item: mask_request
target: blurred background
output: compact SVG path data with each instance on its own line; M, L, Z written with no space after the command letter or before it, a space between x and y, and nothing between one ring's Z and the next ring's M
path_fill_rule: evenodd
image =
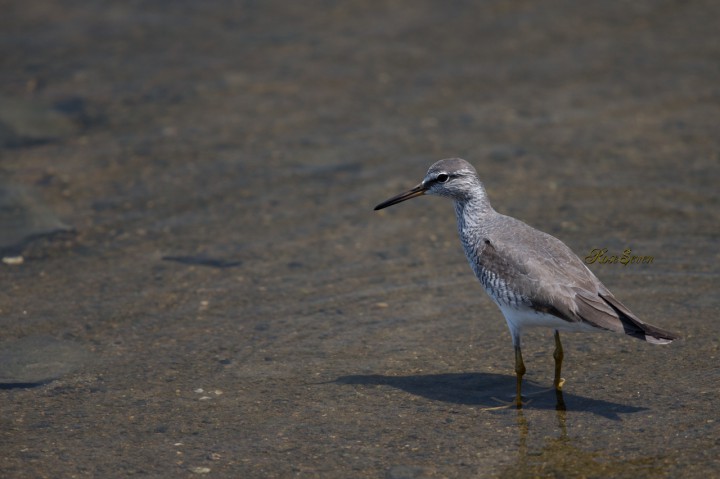
M718 469L718 277L720 153L720 5L710 1L452 1L291 1L41 1L0 1L0 366L0 474L4 477L179 477L209 474L218 477L538 477L542 476L705 477ZM529 334L525 344L529 389L538 395L521 414L511 409L488 410L514 394L512 345L503 318L474 279L459 245L452 208L444 199L424 198L375 213L375 204L420 182L429 164L444 157L463 157L475 165L496 209L561 238L582 258L595 248L655 257L651 265L591 265L602 281L643 320L681 333L683 340L662 348L611 335L570 335L565 341L566 413L555 412L554 398L542 392L552 382L551 331Z

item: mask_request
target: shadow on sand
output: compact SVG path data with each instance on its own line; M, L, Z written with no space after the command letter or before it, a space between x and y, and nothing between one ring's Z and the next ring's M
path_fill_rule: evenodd
M340 384L378 386L388 386L400 389L412 394L439 401L457 404L474 405L491 408L501 405L503 401L511 401L513 397L515 379L513 376L489 373L455 373L449 374L400 376L364 375L355 375L339 377L334 382ZM524 409L545 409L589 412L613 420L621 420L620 414L628 414L647 410L647 408L626 405L584 397L566 392L558 394L554 390L541 387L533 382L523 381L523 395L528 401Z

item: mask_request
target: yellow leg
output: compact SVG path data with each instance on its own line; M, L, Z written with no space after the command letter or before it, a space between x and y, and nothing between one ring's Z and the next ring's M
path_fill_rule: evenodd
M526 371L526 369L522 357L521 350L520 346L515 346L515 359L516 385L516 407L521 409L522 405L521 388L522 378Z
M556 329L555 334L555 349L553 355L555 362L555 371L554 386L557 391L561 391L563 385L565 381L561 376L561 372L562 362L564 357L563 350L560 339L559 333Z

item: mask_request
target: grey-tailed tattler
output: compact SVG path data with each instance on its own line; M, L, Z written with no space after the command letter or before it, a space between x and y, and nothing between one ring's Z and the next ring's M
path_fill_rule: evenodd
M521 339L523 331L530 327L545 327L554 329L555 347L554 353L555 367L554 388L560 393L564 382L561 376L563 353L559 331L578 332L607 331L622 333L655 344L667 344L679 337L675 334L641 321L606 288L578 257L563 242L514 218L497 213L491 205L484 188L473 166L463 159L454 158L441 160L432 165L419 185L376 206L377 210L426 194L450 198L454 204L460 239L471 268L489 296L497 304L505 318L511 334L515 353L516 392L515 405L522 408L521 383L526 370L521 354Z

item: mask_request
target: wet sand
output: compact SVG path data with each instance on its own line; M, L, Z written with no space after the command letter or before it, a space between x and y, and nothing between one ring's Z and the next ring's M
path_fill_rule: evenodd
M707 477L719 470L718 370L720 135L720 35L717 30L718 6L712 2L458 2L447 8L432 2L185 2L37 2L15 3L0 16L0 214L3 287L0 291L0 477L389 477ZM502 316L476 283L460 249L450 203L426 197L377 213L372 206L418 182L435 159L462 156L476 165L496 209L560 238L582 257L595 248L654 256L652 264L589 266L617 296L644 320L681 333L684 339L662 348L615 335L565 335L565 412L555 410L551 331L528 334L524 346L530 404L520 412L496 407L514 394L512 344Z

